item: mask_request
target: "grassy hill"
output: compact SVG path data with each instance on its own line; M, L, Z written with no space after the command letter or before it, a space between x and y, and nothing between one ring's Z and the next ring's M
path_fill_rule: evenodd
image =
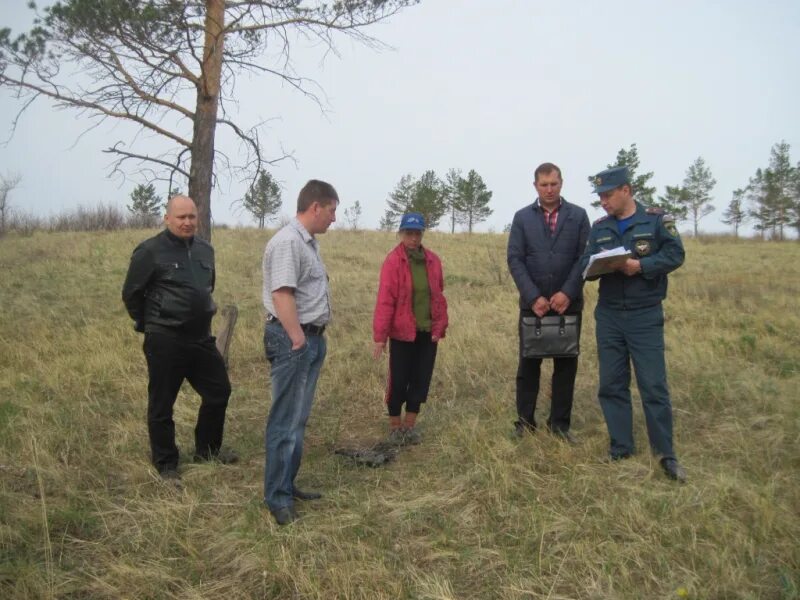
M37 234L0 240L0 598L477 598L800 598L800 310L800 244L687 240L687 264L671 277L666 329L677 450L691 478L683 487L665 479L649 453L640 405L634 408L639 455L621 464L603 464L608 438L596 398L597 366L592 312L597 284L587 284L588 301L572 428L582 443L572 448L541 432L520 441L511 438L516 362L516 292L505 266L505 236L429 234L424 241L443 258L452 325L440 348L431 396L420 415L424 444L403 451L392 465L379 469L355 468L333 453L334 446L375 442L385 434L386 420L382 397L387 363L370 359L371 319L379 265L397 239L386 233L333 231L320 238L333 289L335 320L328 333L329 351L307 436L306 456L299 483L326 493L322 501L300 505L301 521L279 529L261 504L264 423L269 408L268 377L262 346L261 255L269 233L252 230L219 230L214 239L218 260L217 304L237 303L240 316L231 351L232 392L225 439L244 459L235 466L182 464L184 491L163 485L149 466L145 420L146 374L140 336L134 333L119 297L131 249L151 232ZM176 405L177 436L184 455L190 453L198 398L186 387ZM547 419L547 385L540 395L538 419Z

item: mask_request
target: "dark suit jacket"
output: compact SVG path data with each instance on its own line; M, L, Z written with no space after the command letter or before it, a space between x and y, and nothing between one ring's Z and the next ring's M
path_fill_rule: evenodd
M509 269L520 294L520 308L529 310L536 299L541 296L548 298L560 290L572 300L566 313L573 314L581 312L583 307L583 281L579 262L586 245L590 229L588 217L584 209L562 199L555 232L551 235L538 201L518 211L513 218L508 245L507 258Z

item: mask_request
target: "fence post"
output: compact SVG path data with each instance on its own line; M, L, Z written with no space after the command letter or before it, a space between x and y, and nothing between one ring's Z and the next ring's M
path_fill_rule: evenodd
M238 308L234 305L227 305L221 310L222 326L216 340L216 346L223 358L227 369L228 363L228 354L235 326L238 316Z

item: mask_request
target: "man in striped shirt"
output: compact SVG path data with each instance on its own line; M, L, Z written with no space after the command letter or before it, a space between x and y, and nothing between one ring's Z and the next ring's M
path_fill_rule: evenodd
M264 339L266 357L271 367L272 404L266 427L266 448L264 501L279 525L285 525L297 519L293 501L319 499L322 494L299 490L294 482L301 463L305 428L311 410L317 382L326 353L325 328L331 317L330 291L326 272L315 235L325 233L334 220L339 200L334 187L324 181L310 180L299 193L296 216L269 240L263 258L263 301L267 312Z

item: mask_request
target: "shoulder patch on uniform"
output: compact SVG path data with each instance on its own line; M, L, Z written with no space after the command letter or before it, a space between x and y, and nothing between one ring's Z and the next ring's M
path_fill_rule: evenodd
M664 213L662 220L664 223L673 222L676 220L674 216L668 213Z
M650 207L646 208L646 213L649 214L653 214L658 215L665 214L665 210L661 208L657 207Z
M601 217L594 221L593 224L594 225L595 225L604 221L608 219L610 217L607 215L602 217Z

